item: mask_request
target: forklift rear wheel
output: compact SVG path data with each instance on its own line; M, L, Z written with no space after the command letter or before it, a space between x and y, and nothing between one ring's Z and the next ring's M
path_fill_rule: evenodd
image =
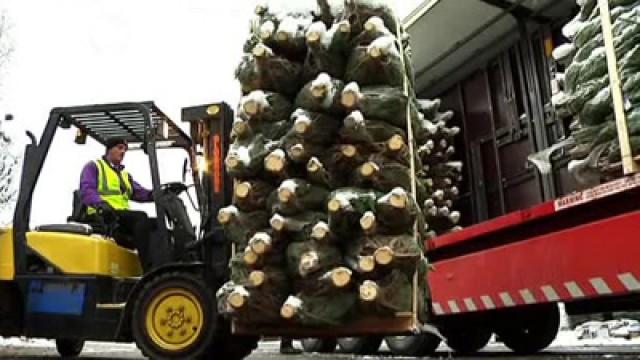
M0 330L3 336L22 335L23 322L22 318L24 301L20 291L15 283L0 282Z
M377 353L379 349L383 339L380 337L371 336L369 337L354 337L338 338L337 341L339 347L343 352L352 354L363 355L372 355Z
M61 357L66 358L72 357L76 357L81 354L84 346L84 340L68 339L58 339L54 342L56 342L56 347L57 351Z
M140 292L133 309L132 324L132 330L134 338L138 346L146 357L160 360L192 358L197 358L205 352L215 333L217 316L212 295L205 284L197 277L189 273L173 272L161 275L149 281Z
M441 342L440 337L430 333L423 333L423 334L408 336L394 336L386 337L385 340L386 344L394 355L402 356L415 357L430 356L436 351Z
M504 317L496 331L500 339L508 347L516 353L526 355L538 352L549 346L556 337L559 329L560 319L559 307L555 304L548 304L521 311L515 312Z
M476 353L488 344L493 334L491 330L478 324L468 324L468 326L463 326L443 327L441 331L446 340L445 339L447 345L458 354L467 355Z
M330 353L334 352L336 347L337 341L335 338L306 338L301 341L303 348L305 352L314 353L312 352L321 353Z

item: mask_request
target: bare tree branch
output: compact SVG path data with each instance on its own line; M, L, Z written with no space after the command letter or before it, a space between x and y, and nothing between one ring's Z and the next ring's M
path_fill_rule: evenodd
M13 47L8 35L10 28L8 18L6 12L2 11L4 12L0 12L0 68L2 68L6 63L9 59L11 54L13 51Z
M17 183L15 178L18 168L18 158L13 154L11 149L12 139L3 128L3 120L0 118L0 225L10 219L18 192ZM9 59L13 49L10 39L8 35L10 27L6 13L4 11L0 13L0 75L1 77L2 71Z

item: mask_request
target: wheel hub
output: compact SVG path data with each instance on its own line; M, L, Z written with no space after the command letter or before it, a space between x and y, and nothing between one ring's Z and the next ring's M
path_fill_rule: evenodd
M203 309L197 297L192 293L184 289L177 289L167 289L159 293L151 302L146 313L146 328L150 337L157 345L163 349L171 351L179 351L184 349L195 343L199 336L203 327Z

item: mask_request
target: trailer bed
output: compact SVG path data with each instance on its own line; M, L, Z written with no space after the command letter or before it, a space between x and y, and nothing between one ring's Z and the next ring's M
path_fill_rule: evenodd
M433 298L433 310L436 315L449 315L492 310L552 302L572 302L597 298L623 296L640 292L640 242L636 233L640 220L640 174L622 178L527 209L512 213L427 242L429 255L436 269L427 275Z

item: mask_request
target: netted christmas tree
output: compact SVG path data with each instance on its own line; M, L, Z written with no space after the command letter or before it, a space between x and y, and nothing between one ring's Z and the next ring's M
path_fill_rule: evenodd
M298 3L295 10L281 10L267 4L258 6L236 75L243 92L232 131L233 143L225 161L226 170L234 179L233 204L221 210L217 217L236 250L231 266L232 278L218 293L218 311L246 324L276 324L278 320L292 322L305 326L333 326L364 317L418 313L421 320L425 320L427 292L424 280L427 269L423 239L453 230L461 215L452 209L461 175L461 164L450 160L454 152L453 139L460 129L447 125L453 113L440 111L440 102L416 99L408 36L385 1L349 0L338 3L319 0L306 8Z
M571 137L574 143L569 152L573 160L570 164L570 170L583 182L604 180L608 167L620 160L620 150L614 117L613 102L601 23L600 11L596 0L581 0L577 2L580 7L578 15L563 28L563 34L573 42L556 47L553 53L554 59L566 67L566 71L556 76L560 87L552 99L559 117L573 117L571 125ZM640 23L640 3L636 0L609 0L613 39L625 105L625 110L633 154L637 155L640 148Z

